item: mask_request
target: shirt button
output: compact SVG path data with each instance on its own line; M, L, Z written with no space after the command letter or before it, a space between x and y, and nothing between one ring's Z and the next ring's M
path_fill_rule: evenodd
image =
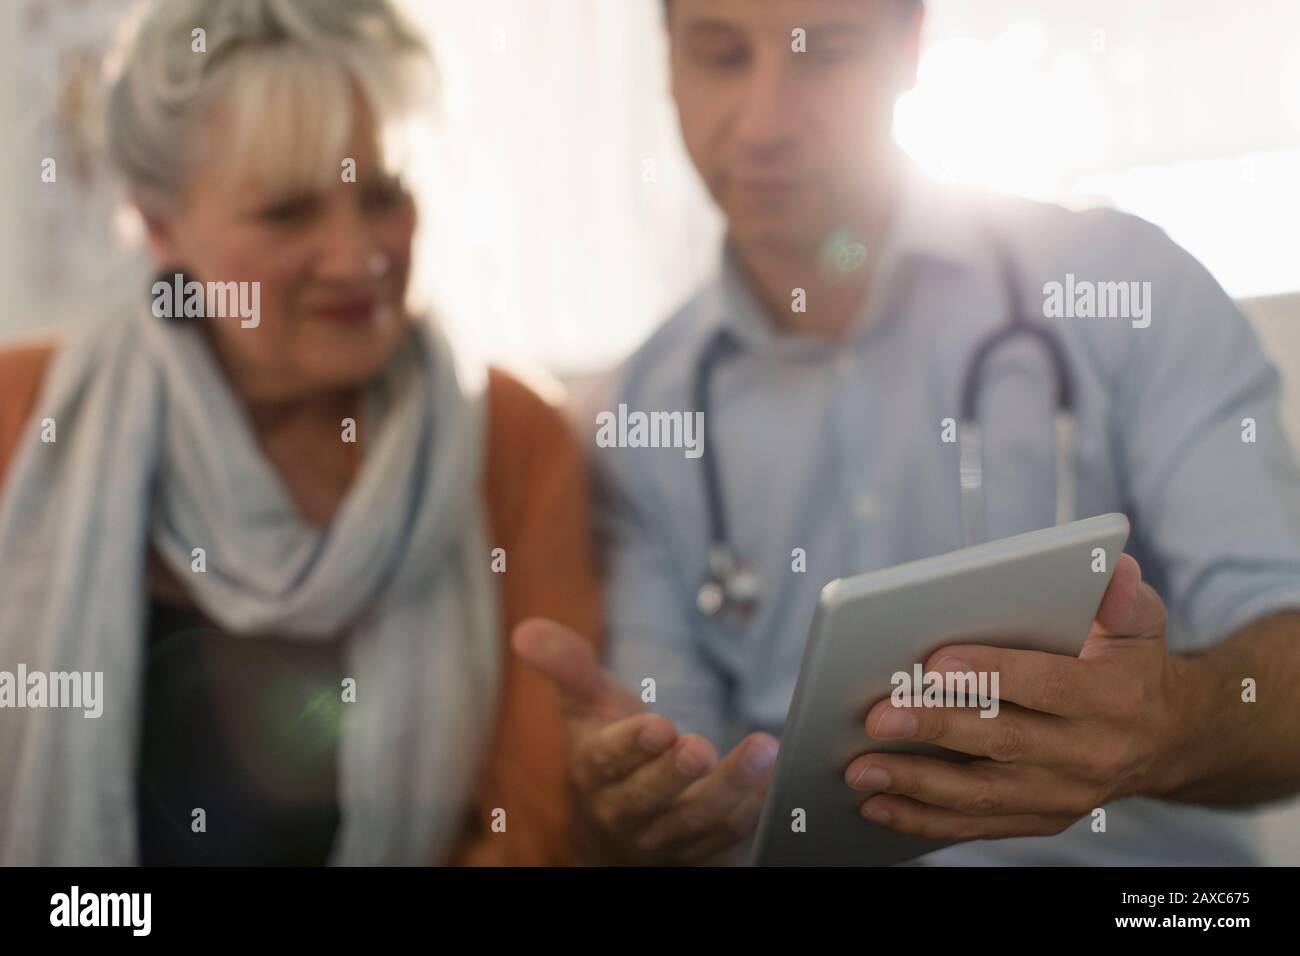
M854 513L859 519L866 520L876 517L879 509L879 503L877 497L870 492L857 495L854 499L852 505Z

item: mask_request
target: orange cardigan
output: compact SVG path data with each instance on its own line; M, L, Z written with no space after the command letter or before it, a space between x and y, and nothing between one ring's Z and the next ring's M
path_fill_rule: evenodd
M489 375L489 429L483 487L492 547L505 548L508 569L498 576L501 596L503 680L495 728L470 818L449 863L460 865L563 865L573 863L566 731L556 694L547 681L512 654L507 637L521 620L537 615L558 620L597 640L600 625L598 588L591 551L585 475L579 448L561 413L518 380L494 368ZM0 492L8 464L24 434L55 346L49 343L0 348ZM497 807L505 811L505 832L492 832L492 814Z

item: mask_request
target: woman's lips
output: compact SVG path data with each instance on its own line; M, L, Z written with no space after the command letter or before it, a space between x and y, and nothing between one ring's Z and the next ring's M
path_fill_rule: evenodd
M346 324L361 324L371 321L376 317L378 310L378 299L358 299L317 307L314 311L314 315L324 320Z

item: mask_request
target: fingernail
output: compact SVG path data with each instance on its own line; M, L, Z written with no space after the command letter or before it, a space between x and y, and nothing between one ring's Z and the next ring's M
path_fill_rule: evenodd
M964 674L974 671L974 667L967 662L958 658L946 657L935 666L935 671L942 674L953 673L959 673Z
M741 758L740 767L744 775L751 778L756 778L767 772L774 763L777 752L777 747L772 741L759 741L750 744Z
M684 775L693 777L705 772L709 763L705 757L688 748L683 748L679 752L675 762L676 769Z
M884 791L889 787L891 780L890 776L884 768L868 764L859 772L851 784L852 788L863 791Z
M912 737L919 727L919 722L916 716L910 713L895 709L890 709L884 713L878 722L877 728L871 735L879 739Z
M863 806L862 811L863 816L875 823L883 825L887 825L892 821L892 816L887 810L869 803Z
M661 751L671 742L672 736L668 729L659 723L653 723L642 729L637 736L638 745L648 753L657 753Z

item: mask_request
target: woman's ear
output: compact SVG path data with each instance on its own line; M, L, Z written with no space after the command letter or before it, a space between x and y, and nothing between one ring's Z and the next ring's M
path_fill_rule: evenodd
M159 265L179 261L180 257L173 218L153 210L146 204L136 201L134 204L144 224L146 237L154 262Z

